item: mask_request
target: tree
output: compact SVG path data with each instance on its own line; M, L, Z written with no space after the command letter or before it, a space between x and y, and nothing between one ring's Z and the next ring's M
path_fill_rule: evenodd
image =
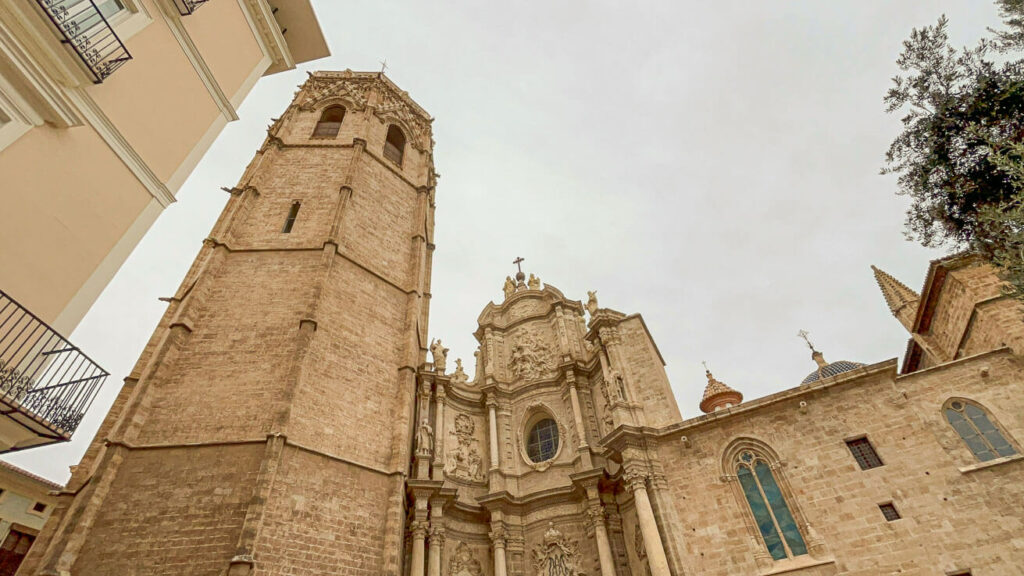
M897 62L904 74L896 76L884 100L888 112L904 111L903 130L890 145L882 174L898 173L899 192L913 199L906 219L907 235L927 246L951 245L961 248L975 245L983 231L979 221L982 208L1010 205L1021 191L1020 181L1014 179L1006 165L1022 157L1013 152L1024 140L1024 59L1004 57L1024 49L1024 0L997 0L1007 30L990 30L992 37L981 40L976 47L955 50L949 43L946 17L941 17L936 25L913 30Z

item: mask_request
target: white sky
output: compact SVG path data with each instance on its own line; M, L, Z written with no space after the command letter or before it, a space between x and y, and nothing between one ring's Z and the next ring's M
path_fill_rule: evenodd
M234 185L264 135L265 126L285 109L307 70L377 70L386 57L389 76L433 115L438 186L430 336L441 338L472 375L475 320L487 301L498 300L515 256L527 258L524 267L575 299L596 288L601 306L642 313L660 349L684 417L694 417L706 381L699 361L707 359L716 377L744 393L748 400L796 386L815 367L796 331L804 327L827 359L872 363L902 355L907 335L885 306L868 266L873 262L918 290L930 260L941 255L902 238L905 198L895 196L895 178L878 176L885 150L899 128L899 118L885 114L881 99L896 71L894 62L912 27L931 24L945 12L955 45L972 44L999 19L991 1L730 1L600 2L314 1L333 57L261 80L182 189L73 334L72 340L113 374L72 443L14 454L6 460L57 481L66 481L68 467L78 462L166 306L156 298L173 294L227 199L219 187Z

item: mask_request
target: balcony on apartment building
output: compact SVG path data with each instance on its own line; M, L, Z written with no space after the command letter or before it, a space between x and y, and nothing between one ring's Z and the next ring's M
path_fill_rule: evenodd
M0 454L70 440L109 374L70 342L4 292L0 290Z

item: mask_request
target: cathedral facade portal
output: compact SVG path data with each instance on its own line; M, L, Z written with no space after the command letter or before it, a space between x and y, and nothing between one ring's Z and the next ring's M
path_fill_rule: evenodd
M975 575L1024 575L1024 459L1018 439L1024 439L1024 326L1019 304L1004 295L990 266L968 255L933 262L920 295L878 269L875 273L887 305L911 336L904 362L829 362L812 346L815 369L790 389L751 401L709 372L700 417L682 420L659 351L642 317L600 306L595 292L584 303L523 272L505 280L503 300L485 305L478 318L475 371L471 376L428 331L436 179L430 116L382 74L345 71L311 73L244 173L112 409L18 574L37 576L324 575L394 576Z

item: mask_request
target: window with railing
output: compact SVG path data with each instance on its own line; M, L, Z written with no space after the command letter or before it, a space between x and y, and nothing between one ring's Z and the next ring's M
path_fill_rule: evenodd
M4 292L0 290L0 405L3 415L16 421L23 426L31 428L37 424L59 434L58 440L70 438L78 426L109 374L66 339Z
M192 14L200 7L209 0L174 0L180 14L184 16Z
M127 49L107 19L124 9L122 2L116 0L36 0L61 35L63 40L82 61L91 74L94 83L100 83L132 58Z

